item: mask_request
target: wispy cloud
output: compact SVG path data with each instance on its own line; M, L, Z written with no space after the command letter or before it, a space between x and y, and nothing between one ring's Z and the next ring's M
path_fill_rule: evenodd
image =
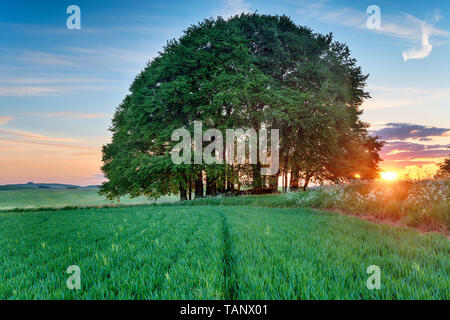
M30 132L26 131L18 130L0 129L0 135L4 135L11 136L18 138L23 138L35 141L39 141L58 142L77 142L80 140L68 138L60 138L48 137L43 135Z
M52 25L34 24L0 23L0 27L7 28L15 33L36 36L48 36L50 35L64 37L68 36L72 37L76 36L80 37L91 36L100 36L121 33L131 33L135 34L138 33L147 34L169 32L173 33L182 31L175 27L159 25L155 26L150 26L143 24L139 24L131 25L129 24L132 19L127 19L125 25L110 25L103 27L96 27L84 26L75 33L72 31L65 28L50 26ZM139 14L134 16L146 23L149 19L162 18L159 16Z
M441 19L441 16L438 11L435 11L429 19L428 17L422 21L410 15L407 16L413 21L420 25L421 35L421 48L414 48L407 50L402 53L404 61L411 59L422 59L428 56L432 51L433 46L430 42L430 36L434 34L450 37L450 33L438 29L434 29L433 25Z
M81 150L91 150L96 151L100 153L101 152L101 148L97 148L93 147L78 145L69 144L55 143L51 143L51 141L48 142L44 141L27 140L13 139L1 139L0 137L0 144L3 144L16 146L19 144L27 145L42 146L50 147L50 148L55 150L60 148L64 149ZM64 142L65 141L58 141L60 142Z
M69 56L58 54L34 51L27 51L16 58L19 60L39 64L53 65L68 66L74 66L76 65L73 60L71 60Z
M106 91L107 92L119 90L123 90L123 86L117 85L84 85L68 84L70 85L46 86L6 86L0 87L0 96L40 96L49 95L70 93L79 92Z
M133 50L114 47L108 46L99 46L88 48L90 49L85 48L69 46L63 49L72 54L76 55L79 60L84 63L91 61L93 59L111 61L118 61L136 63L140 63L144 64L151 58L148 54L145 49L139 50Z
M372 99L366 100L362 106L364 110L369 110L405 107L429 105L440 105L445 103L450 100L450 88L425 88L403 87L394 87L375 85L369 85L368 89L371 93Z
M228 18L241 13L248 13L250 9L250 3L243 2L245 1L243 0L225 0L221 2L223 3L222 7L217 14L217 15L221 16L225 18Z
M106 82L110 82L115 81L111 79L89 78L80 78L76 77L70 78L49 78L45 77L33 78L26 77L16 78L8 78L0 79L0 83L4 83L14 85L25 85L48 84L56 84L77 83L91 83Z
M450 128L445 128L431 127L417 124L405 123L388 123L382 128L373 132L378 135L383 139L392 140L398 140L417 139L421 141L430 141L432 137L450 137Z
M85 26L79 30L75 33L70 30L56 26L45 25L41 24L28 24L8 23L2 22L0 25L5 30L13 31L15 33L31 35L43 36L44 35L48 36L49 35L66 36L70 35L72 37L75 35L86 36L84 35L99 33L99 29Z
M57 88L48 87L34 86L7 86L5 87L0 87L0 96L36 96L52 94L58 92Z
M105 117L106 115L102 113L81 113L69 111L64 111L66 112L61 112L51 113L45 114L45 117L50 118L59 118L67 120L87 119L91 119Z
M1 124L5 124L7 123L13 119L13 117L7 116L0 116L0 126Z
M369 15L364 11L357 10L352 8L333 8L328 5L326 1L320 1L317 3L302 3L302 8L296 12L303 17L301 18L317 19L324 22L351 27L359 29L366 29L370 32L378 33L404 39L417 44L418 47L403 51L402 54L405 61L412 59L422 59L426 57L431 53L433 46L437 46L448 43L450 39L450 32L445 30L439 29L434 26L442 17L438 11L434 11L423 20L417 18L408 13L390 14L384 14L381 11L381 28L372 30L367 29L366 22ZM441 39L432 40L431 36L441 37Z
M122 68L132 68L134 75L144 68L149 59L154 58L147 53L157 50L150 44L133 49L126 49L110 46L100 46L92 45L87 48L72 46L64 46L54 49L57 52L48 52L28 50L12 49L4 49L0 48L0 70L16 68L16 71L35 70L33 78L28 78L16 79L16 83L19 84L32 81L31 83L61 83L74 82L81 83L106 81L111 82L115 79L91 79L85 76L80 76L71 80L64 77L57 79L46 79L45 74L39 82L36 75L46 70L52 70L57 68L61 75L61 70L66 74L75 73L72 71L89 70L91 75L94 70L100 70L104 73L109 71L115 72L118 65ZM1 73L0 78L3 78L2 83L7 83L5 75ZM123 79L120 75L114 80L119 80Z
M64 111L60 112L47 113L29 112L25 112L21 113L21 114L29 116L36 116L48 118L57 118L60 120L82 120L99 118L106 117L107 115L103 113L83 113L71 111Z
M448 144L450 136L450 128L431 127L418 124L404 123L381 123L375 126L377 130L372 130L371 134L380 136L380 138L386 142L380 154L383 161L383 167L394 167L398 169L403 169L409 165L414 165L435 164L445 158L449 152L450 144ZM438 143L435 141L441 141Z
M0 73L0 96L38 96L90 91L114 91L124 89L137 73L144 68L146 64L151 58L147 52L153 52L152 48L144 47L133 50L104 46L97 46L86 48L63 46L58 53L26 50L0 49L0 70L4 71ZM107 73L111 76L107 79L89 76L96 72L101 71L103 75ZM32 76L10 76L24 71ZM53 70L58 70L58 75L51 75ZM72 75L76 72L78 76L70 77L66 75ZM70 69L65 72L66 68Z
M427 161L433 161L433 159L439 159L443 157L446 157L449 152L450 145L426 145L418 143L405 142L401 141L394 141L392 142L388 142L383 148L381 155L383 159L393 161L409 161L417 159L430 159Z

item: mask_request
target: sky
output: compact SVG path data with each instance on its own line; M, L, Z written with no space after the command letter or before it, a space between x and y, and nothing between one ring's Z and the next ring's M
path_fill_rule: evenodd
M362 119L371 124L370 131L387 142L381 153L383 170L414 174L431 172L450 150L450 1L348 1L260 0L178 1L118 1L95 0L45 1L0 0L0 184L36 182L70 183L82 185L100 184L104 179L101 170L101 147L110 141L111 135L108 130L115 109L125 97L134 78L155 57L169 39L180 37L186 28L206 18L221 16L226 17L243 12L289 15L296 24L307 26L319 33L333 33L335 40L346 43L364 72L369 74L367 88L372 97L362 105L364 112ZM81 29L68 29L66 21L72 15L66 11L71 4L80 7ZM368 27L367 22L374 12L367 13L367 8L375 4L380 10L379 28Z

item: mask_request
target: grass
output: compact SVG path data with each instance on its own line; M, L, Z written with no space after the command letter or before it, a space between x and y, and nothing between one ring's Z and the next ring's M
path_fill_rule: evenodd
M281 208L204 205L200 206L149 206L37 212L0 212L0 299L7 299L431 299L449 299L448 281L450 269L448 238L437 234L422 235L413 229L388 227L333 213L302 208ZM81 270L81 291L66 289L66 268L71 265L78 265ZM381 268L381 290L370 290L366 288L367 266L376 264ZM263 204L270 196L257 197Z
M142 204L148 204L155 203L155 201L143 197L132 199L127 197L121 198L120 202L107 200L102 196L98 195L97 189L70 189L56 190L35 189L31 190L0 191L0 210L9 210L17 208L24 209L46 207L61 208L59 207L86 205L84 206L123 204L129 205ZM177 200L177 197L163 197L156 202L159 203L163 203Z
M437 231L448 234L450 233L450 180L427 180L425 181L400 181L393 183L388 183L375 181L369 182L357 182L340 186L332 186L313 189L306 192L292 192L274 195L230 197L213 197L186 202L185 205L223 205L256 206L286 208L314 208L343 211L355 215L390 221L427 230Z

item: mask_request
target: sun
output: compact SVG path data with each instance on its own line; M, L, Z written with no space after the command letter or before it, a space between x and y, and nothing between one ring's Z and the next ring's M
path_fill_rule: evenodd
M398 179L398 173L394 172L381 172L381 179L387 181L393 181Z

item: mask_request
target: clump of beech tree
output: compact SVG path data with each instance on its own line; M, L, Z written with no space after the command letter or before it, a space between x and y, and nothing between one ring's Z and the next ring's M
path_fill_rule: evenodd
M103 147L103 171L108 181L102 185L100 192L110 198L116 198L124 195L158 197L168 194L180 194L181 200L225 193L230 193L245 189L274 191L280 188L293 190L302 187L306 189L309 183L342 182L351 179L357 174L363 179L371 179L378 175L379 152L383 144L367 133L368 124L360 120L362 102L370 96L365 90L367 77L351 56L349 48L345 44L333 41L332 34L323 35L315 33L309 28L296 25L289 17L254 14L242 14L226 20L221 18L205 20L188 28L180 39L170 41L134 80L129 93L115 112L111 128L113 135L112 142ZM203 121L203 130L211 128L222 130L238 128L259 130L263 128L280 130L280 171L274 176L260 176L261 163L251 164L173 164L170 153L176 142L171 141L172 131L183 127L193 134L193 121Z

